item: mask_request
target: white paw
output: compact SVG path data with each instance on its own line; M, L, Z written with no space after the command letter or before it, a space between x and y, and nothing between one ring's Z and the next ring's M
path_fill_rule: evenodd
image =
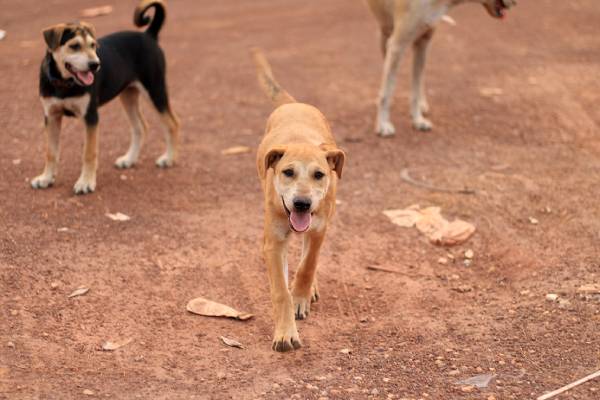
M376 133L382 137L389 137L394 135L395 133L395 129L393 125L390 121L379 121L376 128Z
M43 174L34 178L31 182L31 184L32 188L37 189L44 189L49 187L53 185L54 181L54 177L53 177L49 175Z
M96 186L96 182L95 179L80 177L76 183L75 184L73 190L75 194L86 194L94 192Z
M130 168L135 165L135 160L133 160L133 158L126 155L119 157L115 162L115 167L121 169L125 169Z
M167 168L172 167L174 163L173 159L166 154L162 154L155 162L158 168Z
M413 126L416 130L423 131L430 131L433 127L432 123L427 119L422 117L415 120L413 120Z

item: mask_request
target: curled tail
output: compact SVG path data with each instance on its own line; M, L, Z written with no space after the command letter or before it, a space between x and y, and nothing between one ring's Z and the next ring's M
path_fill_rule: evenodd
M258 80L263 90L276 107L288 103L295 103L296 101L288 92L283 89L275 79L269 64L261 49L257 48L253 48L251 51L252 56L257 69Z
M136 8L134 12L134 24L138 27L142 27L150 24L146 32L155 39L158 39L158 34L162 26L165 19L166 9L164 2L161 0L142 0ZM154 14L151 20L146 14L150 8L154 8Z

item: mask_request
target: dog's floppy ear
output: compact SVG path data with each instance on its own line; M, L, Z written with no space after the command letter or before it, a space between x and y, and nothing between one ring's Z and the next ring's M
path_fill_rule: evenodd
M325 156L329 165L331 169L335 171L339 179L343 178L342 177L342 172L345 161L345 153L334 145L328 144L321 144L320 147L325 153Z
M80 22L81 27L89 34L94 38L96 38L96 31L94 26L93 25L86 22Z
M48 48L52 51L56 50L60 45L61 39L64 33L66 28L66 24L59 24L47 28L43 30L43 35Z
M283 147L277 147L269 150L265 156L264 161L265 172L265 176L266 176L268 169L274 166L283 156L287 148Z

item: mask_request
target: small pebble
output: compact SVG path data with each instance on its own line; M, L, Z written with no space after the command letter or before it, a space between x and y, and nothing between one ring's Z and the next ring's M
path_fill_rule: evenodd
M558 300L559 296L556 294L550 293L546 295L546 300L554 302Z
M84 396L85 395L91 396L95 394L92 390L86 389L84 389L83 392Z
M473 259L474 255L474 254L473 250L469 249L465 251L464 256L465 259Z

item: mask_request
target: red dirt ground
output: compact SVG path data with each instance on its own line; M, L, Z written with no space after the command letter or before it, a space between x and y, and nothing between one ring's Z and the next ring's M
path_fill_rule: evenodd
M599 282L600 199L600 80L600 10L596 0L522 1L503 22L489 18L480 5L465 5L452 11L458 26L442 25L436 34L428 66L428 88L435 130L427 135L410 130L407 106L409 62L404 62L392 116L399 134L387 141L374 136L372 128L382 63L375 22L360 1L334 0L172 1L161 41L168 58L172 102L182 121L184 138L181 163L169 171L156 170L152 162L162 149L162 132L149 106L144 108L152 127L138 167L122 173L111 166L129 143L127 120L117 100L101 111L101 150L97 192L80 198L70 192L79 172L83 133L81 122L69 121L63 132L61 170L55 188L34 192L27 181L42 171L44 146L41 108L37 96L37 70L45 49L39 30L51 24L75 19L82 8L113 3L113 15L92 19L100 34L130 28L135 1L4 1L0 25L9 34L0 44L0 114L2 141L0 148L0 399L140 398L145 399L351 399L530 399L600 369L600 301L581 299L576 290L583 284ZM304 348L284 355L270 351L272 326L267 278L260 251L263 207L253 154L224 157L219 151L235 144L256 148L271 107L258 88L247 49L256 44L264 48L280 81L298 98L318 106L330 120L339 144L347 151L348 161L339 192L340 205L327 239L318 273L322 298L299 328ZM448 250L431 245L416 230L393 226L381 211L415 204L441 206L445 215L474 222L478 232L468 243ZM186 301L201 295L256 314L247 322L199 317L185 312ZM408 167L415 178L437 185L475 188L477 195L434 193L406 184L399 176ZM490 371L498 375L488 388L466 392L454 381ZM600 381L592 381L559 398L600 399ZM99 351L103 341L133 338L131 343L114 352ZM222 335L241 341L247 349L227 348L217 339ZM104 214L119 211L133 217L129 222L113 222ZM86 296L69 299L68 294L80 285L91 288ZM475 252L473 265L464 267L461 256L467 248ZM563 307L544 298L552 292L571 302ZM437 264L448 251L456 256L456 263ZM499 95L483 97L484 88L501 88ZM370 265L396 269L399 273L372 271Z

